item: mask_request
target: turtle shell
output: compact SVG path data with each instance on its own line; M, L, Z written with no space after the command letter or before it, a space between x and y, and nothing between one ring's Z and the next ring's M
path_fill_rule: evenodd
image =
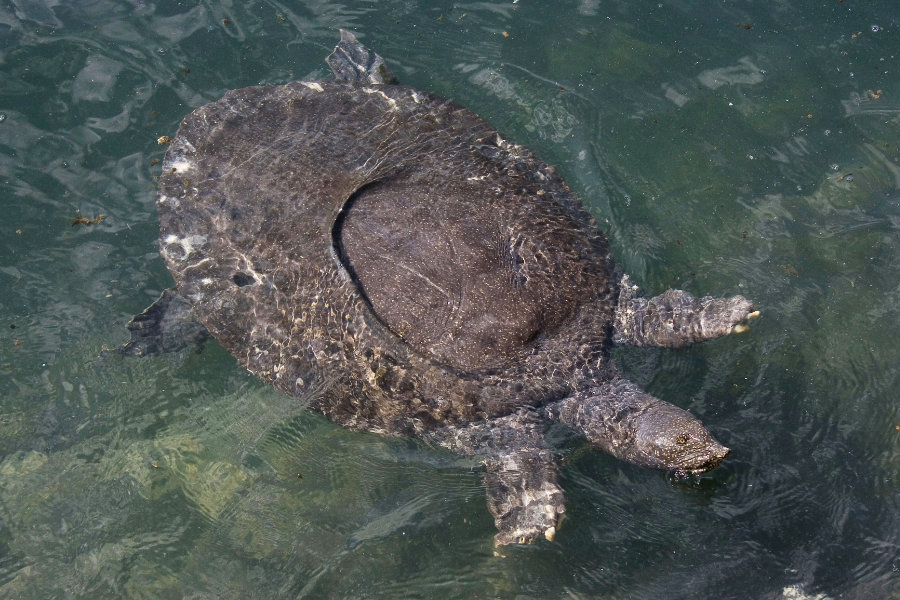
M184 120L163 161L159 200L161 252L181 294L192 303L194 314L245 367L287 393L310 397L315 406L343 425L369 430L406 432L507 414L520 405L536 406L566 396L601 375L614 303L612 265L604 236L556 172L525 149L505 141L487 121L447 100L404 86L359 85L342 82L296 82L281 86L262 86L230 91L220 100L197 109Z

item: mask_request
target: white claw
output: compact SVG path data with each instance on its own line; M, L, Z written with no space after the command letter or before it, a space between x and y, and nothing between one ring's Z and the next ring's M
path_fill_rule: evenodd
M547 540L552 542L554 538L556 533L556 529L555 526L551 526L544 531L544 535Z
M736 334L744 333L750 330L750 328L747 324L742 322L732 327L731 333ZM750 313L749 312L745 318L745 321L756 318L760 316L760 312L761 311L757 310Z

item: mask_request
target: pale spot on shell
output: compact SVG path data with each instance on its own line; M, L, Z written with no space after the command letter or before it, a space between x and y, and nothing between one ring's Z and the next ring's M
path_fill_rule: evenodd
M384 98L390 105L391 110L397 110L397 101L386 94L380 89L366 87L361 90L368 94L377 94Z
M190 170L194 167L194 163L190 161L183 158L179 158L172 161L168 165L170 171L180 173L184 173Z
M202 235L193 235L180 238L174 234L170 234L165 238L164 242L167 246L172 245L177 245L181 247L183 254L178 260L185 260L193 252L204 245L207 241L207 237Z

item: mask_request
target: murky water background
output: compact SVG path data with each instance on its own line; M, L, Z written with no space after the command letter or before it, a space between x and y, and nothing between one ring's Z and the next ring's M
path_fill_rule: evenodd
M584 0L567 2L187 2L11 0L0 4L0 580L0 596L11 598L900 598L900 310L900 6L894 1L661 2ZM651 292L677 285L699 294L742 293L756 300L763 313L751 332L684 350L619 350L615 355L626 372L646 389L699 415L734 454L720 469L695 482L678 482L569 441L562 479L569 505L556 540L493 556L493 528L476 465L413 442L344 431L248 376L216 343L177 356L125 359L100 354L126 340L124 324L171 284L156 247L155 183L160 135L173 135L184 114L233 87L328 76L324 60L343 26L382 54L403 82L452 98L487 118L509 137L556 165L608 231L618 262ZM72 225L73 218L101 216L102 223Z

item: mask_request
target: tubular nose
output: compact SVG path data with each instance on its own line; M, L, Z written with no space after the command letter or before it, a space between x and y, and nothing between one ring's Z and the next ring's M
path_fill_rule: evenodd
M730 449L716 442L714 442L709 448L710 454L712 457L708 468L713 469L720 465L731 452Z

